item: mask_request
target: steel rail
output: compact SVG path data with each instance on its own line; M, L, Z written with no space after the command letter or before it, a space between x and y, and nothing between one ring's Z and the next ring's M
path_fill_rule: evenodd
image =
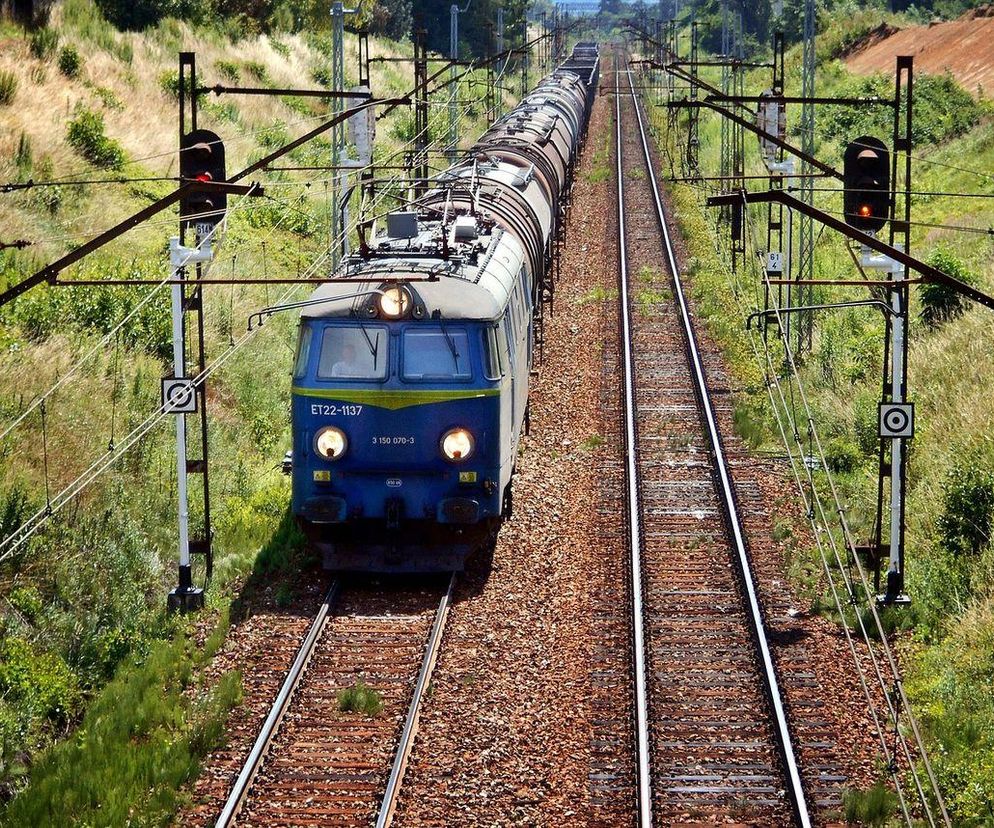
M287 675L224 806L215 824L215 828L226 828L233 824L276 733L296 688L305 671L324 626L340 586L336 580L331 585Z
M740 565L755 638L760 652L764 682L772 710L776 736L781 753L788 784L788 794L798 825L809 828L811 823L796 757L755 587L730 473L724 451L717 419L712 405L699 349L670 236L639 104L631 77L631 69L626 69L656 213L664 243L666 258L671 271L694 382L711 444L726 517ZM620 107L619 103L618 134L620 142Z
M629 301L624 200L624 178L622 168L623 144L621 126L620 94L615 96L617 191L619 238L619 278L624 369L626 485L632 590L632 611L635 681L635 721L637 753L638 815L640 828L649 828L653 825L647 691L647 677L643 599L642 595L640 482L636 436L636 404L630 308Z
M392 820L408 757L415 738L422 700L433 670L441 644L447 616L457 575L453 573L450 579L447 591L440 600L434 624L429 637L424 660L422 664L399 742L395 754L393 763L376 822L376 828L387 828Z
M287 710L319 640L340 587L340 582L336 581L331 585L313 622L301 645L288 673L222 810L215 824L215 828L227 828L234 825L239 812L247 798L253 782L278 731L281 720ZM440 600L412 698L398 744L377 819L375 828L386 828L392 819L408 757L413 744L422 702L439 652L456 579L453 572L446 591Z

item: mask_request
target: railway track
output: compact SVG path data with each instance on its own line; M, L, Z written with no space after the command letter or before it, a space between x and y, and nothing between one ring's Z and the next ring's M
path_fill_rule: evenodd
M705 359L698 347L652 164L647 136L630 73L618 63L615 101L620 277L627 500L632 580L635 705L639 825L733 820L765 825L810 824L805 793L754 586L733 486L706 377Z
M218 828L233 825L285 826L389 826L416 730L420 706L438 653L455 581L454 574L445 585L388 590L341 582L332 583L216 822ZM340 710L339 694L361 682L378 693L383 709L375 715Z

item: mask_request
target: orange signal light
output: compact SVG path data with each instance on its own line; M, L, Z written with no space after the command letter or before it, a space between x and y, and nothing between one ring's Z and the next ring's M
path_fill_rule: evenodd
M868 218L872 216L872 210L871 206L867 204L864 204L859 207L858 211L858 215L863 218Z

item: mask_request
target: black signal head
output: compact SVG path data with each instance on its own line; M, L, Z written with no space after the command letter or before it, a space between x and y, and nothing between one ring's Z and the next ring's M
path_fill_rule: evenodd
M222 183L226 181L224 144L220 137L210 130L198 129L184 135L181 141L180 164L181 185L192 182L209 183ZM180 215L186 226L201 225L215 225L223 218L227 205L227 194L219 192L198 191L189 194L180 201Z
M845 149L843 178L844 190L844 220L851 226L865 232L876 232L883 228L890 217L892 202L890 190L890 156L886 145L874 136L863 136L849 143Z

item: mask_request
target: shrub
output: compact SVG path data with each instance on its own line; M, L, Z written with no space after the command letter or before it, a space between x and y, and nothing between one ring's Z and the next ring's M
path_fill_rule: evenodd
M240 79L240 72L237 63L221 59L214 62L214 67L220 76L229 81L236 82Z
M120 169L126 161L126 155L121 145L104 134L104 120L102 115L83 108L69 124L67 131L67 142L86 159L99 166L114 169Z
M844 438L838 437L829 440L824 448L826 465L833 473L850 474L859 467L863 456L858 446Z
M277 37L269 36L269 44L275 52L285 59L289 59L291 52L289 45L288 45ZM279 20L279 12L285 10L282 8L277 10L273 17L273 22L275 27L286 31L292 30L293 24L293 17L290 13L287 20Z
M957 555L971 554L978 555L991 539L992 523L994 519L994 472L976 465L975 461L970 461L965 467L953 467L942 486L942 512L937 521L937 527L945 547Z
M11 605L29 621L35 620L43 608L43 601L41 595L35 586L28 585L16 587L11 590L8 599Z
M143 663L123 668L90 707L76 736L50 748L32 768L30 785L0 812L0 823L11 826L60 825L163 825L182 803L180 788L195 775L201 758L222 742L227 715L240 698L240 679L237 673L226 674L211 693L192 699L188 693L194 671L207 653L194 651L182 635L154 646Z
M160 89L168 96L177 99L179 98L180 91L179 87L180 83L180 79L178 70L169 70L162 72L159 76L158 81Z
M922 73L915 76L914 125L916 145L938 144L965 133L979 122L983 109L949 74L933 75ZM828 141L837 143L840 148L855 137L865 134L889 137L893 128L891 110L885 107L861 106L840 106L830 108L823 116L819 116L819 130ZM852 79L841 86L839 94L848 97L893 97L893 79L890 75L878 74Z
M933 329L962 315L969 304L960 293L953 288L943 284L933 283L922 283L919 287L919 298L922 306L919 315L922 322L926 327ZM977 277L967 268L963 262L946 248L938 247L928 258L928 264L969 285L976 285Z
M382 698L379 693L365 684L362 680L358 679L354 685L337 693L339 710L343 712L356 712L363 713L369 716L376 716L382 711L383 705Z
M264 147L271 149L279 148L289 143L290 137L287 129L285 125L282 121L277 120L271 125L259 131L256 137L259 143Z
M315 82L322 86L329 88L334 87L334 82L330 68L322 64L314 68L311 74Z
M123 103L111 89L105 87L95 86L92 91L98 96L105 107L112 110L123 111L124 107Z
M13 101L16 95L18 84L17 78L12 71L0 70L0 106L10 105Z
M105 17L118 28L133 31L139 31L155 25L165 18L172 16L181 18L195 24L208 23L216 12L216 3L202 3L180 2L176 0L142 0L138 3L133 0L96 0L96 4Z
M8 537L20 527L34 507L23 487L16 485L8 491L0 495L0 537Z
M63 660L53 653L36 653L29 643L17 637L7 637L0 644L0 696L17 703L58 725L64 725L73 717L80 700L79 690L75 678Z
M32 55L40 60L46 60L51 57L57 47L59 39L58 33L53 29L47 27L43 27L34 32L31 37L30 44L30 50Z
M847 791L843 797L843 805L845 817L847 823L869 826L881 826L887 824L896 812L898 804L896 794L881 783L877 784L865 791Z
M57 63L59 69L62 74L69 78L78 78L83 62L81 56L74 46L66 45L60 51Z
M262 63L255 61L248 61L244 63L244 67L247 73L261 83L267 83L269 80L269 76L267 68Z

